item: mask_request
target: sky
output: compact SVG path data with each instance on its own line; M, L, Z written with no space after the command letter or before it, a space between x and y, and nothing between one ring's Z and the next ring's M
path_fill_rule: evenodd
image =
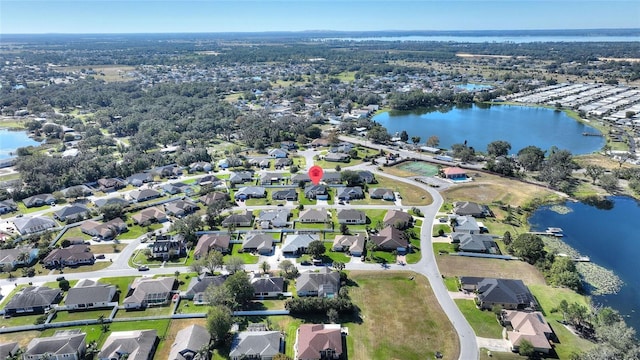
M488 0L322 0L201 0L197 1L161 0L74 0L70 1L0 0L0 34L75 33L168 33L191 32L249 32L326 30L349 31L412 30L510 30L555 29L640 28L640 0Z

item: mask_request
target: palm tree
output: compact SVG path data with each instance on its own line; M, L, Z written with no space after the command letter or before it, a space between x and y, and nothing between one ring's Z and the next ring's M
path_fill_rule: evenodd
M267 261L263 261L260 265L260 268L265 274L270 270L270 266L268 262Z
M18 255L17 260L27 266L30 259L30 256L28 252L22 252Z

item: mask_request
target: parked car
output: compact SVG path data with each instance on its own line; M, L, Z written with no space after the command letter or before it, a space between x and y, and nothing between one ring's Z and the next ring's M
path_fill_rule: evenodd
M142 265L138 267L138 271L148 271L149 269L149 267L145 265Z
M61 277L57 277L56 280L56 281L60 281L65 280L65 277L63 276L59 276Z
M105 259L105 255L103 254L99 254L94 257L97 259Z

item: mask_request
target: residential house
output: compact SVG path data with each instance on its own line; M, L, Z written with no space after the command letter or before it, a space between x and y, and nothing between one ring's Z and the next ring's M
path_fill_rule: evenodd
M21 235L25 235L30 234L41 232L51 228L58 227L55 221L47 217L41 216L36 216L34 217L25 217L15 218L13 222L16 229Z
M383 219L384 226L391 226L400 229L405 229L412 226L413 222L413 217L408 213L400 210L396 210L390 209L392 210L388 210Z
M342 176L340 172L330 171L324 171L322 181L327 184L338 184L342 183Z
M65 248L54 248L42 261L43 265L48 268L55 268L67 266L92 265L95 261L95 257L88 245L82 244L75 245L71 245Z
M273 245L274 239L271 234L259 233L246 233L242 245L242 252L246 252L257 253L264 255L270 254L273 250Z
M510 343L513 352L518 352L522 341L527 341L533 346L534 351L548 354L552 349L552 343L550 340L554 335L552 330L542 313L538 311L530 312L507 310L503 310L501 316L502 323L505 327L509 326L513 329L507 332L507 337Z
M186 246L183 235L157 235L154 242L151 247L152 254L153 258L166 260L186 256Z
M296 190L296 189L291 188L289 189L274 191L272 194L272 199L275 200L298 201L298 194Z
M274 277L267 276L263 277L255 277L251 280L251 284L254 290L254 298L262 298L277 297L282 295L284 291L284 278L280 277Z
M197 179L195 183L196 184L200 186L211 185L215 187L216 187L223 184L223 181L214 175L209 174L204 176Z
M364 193L361 187L357 186L355 187L342 187L337 189L337 198L341 200L345 200L349 201L350 200L363 199L364 197Z
M228 169L234 167L242 166L242 160L238 158L234 157L231 157L219 160L217 164L220 169Z
M4 200L0 201L0 214L3 214L11 212L17 211L18 207L16 203L12 200L10 199L6 199L8 200Z
M230 226L243 227L247 227L251 226L253 220L253 216L252 212L248 210L244 210L243 212L230 215L222 221L222 226L226 227Z
M283 167L292 165L292 160L288 158L277 158L276 160L275 158L274 167L277 169L282 169Z
M206 256L210 251L215 250L220 252L224 254L229 252L230 238L230 234L203 234L198 240L193 255L196 260Z
M128 293L123 302L125 309L136 309L145 308L151 306L162 306L168 304L174 289L176 286L176 279L173 277L165 277L157 278L139 277L141 278L136 278L130 286Z
M244 187L239 188L235 195L235 200L241 200L243 201L252 198L264 198L266 195L266 191L264 187L252 186Z
M86 206L79 204L72 204L74 205L67 206L55 212L54 213L54 218L60 221L65 222L73 222L84 219L90 215L90 210Z
M349 252L351 256L361 257L363 253L365 248L365 234L359 233L355 235L337 235L334 239L332 251Z
M169 351L169 356L168 360L193 360L201 349L209 346L211 339L209 331L205 328L197 324L193 324L182 329L177 333Z
M14 269L18 266L27 265L33 263L37 259L39 251L38 248L35 248L30 245L24 245L14 248L4 249L0 249L0 269L6 272L10 271Z
M188 199L184 200L181 199L173 201L164 204L164 209L165 207L166 214L177 217L183 217L189 214L193 213L199 209L198 205Z
M64 303L68 310L81 310L108 307L113 307L113 303L117 290L114 285L104 284L88 279L81 279L74 287L69 289L65 298Z
M28 197L22 200L24 204L27 208L43 206L44 205L53 205L57 202L52 194L39 194L29 197Z
M305 209L300 212L298 221L302 223L325 223L329 221L329 215L326 210L322 209Z
M119 206L123 208L129 205L129 201L126 200L120 197L110 197L108 198L104 198L96 199L93 201L96 206L96 207L101 208L108 205L111 206Z
M332 271L327 267L323 267L318 271L310 271L302 272L296 281L297 296L312 296L327 297L336 295L338 293L340 285L340 276L338 272Z
M310 182L311 180L307 172L301 172L291 176L291 184L293 184L297 185L301 182L306 183Z
M54 289L44 286L27 286L16 293L7 303L4 308L4 313L11 316L20 315L42 314L49 310L53 305L58 303L62 298L62 291L59 289Z
M353 148L353 144L346 142L342 142L336 146L332 146L329 150L330 152L335 153L344 153L348 154Z
M129 193L129 197L135 202L142 202L157 198L161 196L161 193L155 190L151 189L145 189L141 190L134 190L130 192Z
M195 305L203 305L208 304L206 297L206 292L209 287L217 287L223 284L227 277L226 275L218 275L214 276L198 276L192 278L185 295L185 298L193 301Z
M338 224L367 224L367 218L365 212L360 210L350 209L339 209L337 213Z
M261 185L267 185L280 184L280 182L284 180L284 177L282 173L268 172L266 172L262 174L261 173L259 181Z
M158 341L157 332L154 328L153 330L143 330L115 331L111 332L105 341L100 352L94 357L98 360L112 360L116 359L139 360L152 360L155 352Z
M89 196L93 194L93 192L88 186L84 185L75 185L77 186L72 186L61 190L61 192L65 198L76 198L80 197Z
M248 160L248 161L251 166L257 166L262 169L266 169L270 167L271 162L272 158L264 157L255 157L257 158L252 158Z
M185 193L186 195L190 195L194 193L193 189L190 185L179 182L177 183L167 183L161 186L162 191L170 195L175 195L181 193Z
M487 216L491 216L491 212L489 208L485 205L478 204L474 202L464 201L462 202L458 202L454 203L454 207L453 211L456 215L461 216L471 216L475 218L482 218Z
M388 226L383 229L379 231L377 235L371 235L369 241L372 241L380 250L391 251L396 251L399 253L405 253L409 244L408 238L404 232L392 226Z
M209 206L219 201L227 202L229 199L229 195L226 193L220 192L214 191L216 192L211 192L207 194L200 197L199 200L201 202L207 206Z
M373 173L367 170L362 170L357 172L361 182L367 184L374 184L377 182Z
M447 179L449 179L455 181L466 180L467 178L466 172L464 169L457 167L448 167L441 170L443 176Z
M17 342L7 342L9 343L4 343L0 344L0 359L10 359L15 355L17 354L20 349L19 343Z
M319 185L307 185L304 189L304 194L307 199L328 200L329 198L329 187L325 185L317 184Z
M229 179L229 183L233 185L238 184L242 184L247 182L251 182L253 179L253 173L248 171L240 171L238 172L234 172L230 173Z
M395 194L393 190L386 188L374 188L369 190L369 195L371 199L381 199L389 201L395 201Z
M500 254L499 248L494 240L493 236L484 234L477 234L459 233L455 232L451 234L452 243L458 244L459 251L466 252Z
M139 187L146 183L153 182L154 179L152 174L150 173L136 173L126 178L126 182L131 185Z
M115 237L119 234L128 231L127 226L125 222L120 218L116 218L104 223L92 220L88 220L82 223L81 228L80 226L82 232L93 237L98 237L102 239L110 239Z
M316 148L319 147L325 147L329 145L329 143L328 139L324 138L318 138L313 140L312 140L310 144L311 146Z
M294 150L297 148L297 144L295 142L291 141L283 141L280 143L280 147L285 150Z
M189 165L189 171L190 173L199 172L208 172L213 170L213 166L210 162L206 162L200 161L202 162L195 162Z
M97 182L99 191L106 192L111 192L116 191L125 187L126 186L126 182L124 180L116 178L102 178L104 179L99 179Z
M454 232L473 234L477 234L481 232L481 228L475 219L471 216L457 216L453 225Z
M230 360L242 360L246 359L259 360L272 360L274 356L284 351L284 341L282 333L278 331L243 331L236 334L232 342L231 349L229 355Z
M163 178L176 178L184 173L182 167L174 164L171 165L161 166L154 169L152 172L153 173L162 177Z
M260 225L261 229L276 228L280 228L288 226L288 221L290 214L290 209L278 208L280 209L261 210L259 215L256 220Z
M22 355L22 360L83 360L85 355L86 345L86 334L79 331L81 330L63 330L56 332L53 336L45 337L37 337L32 339L28 344L26 349Z
M525 284L520 280L514 279L481 278L479 277L460 277L461 286L463 290L471 291L475 291L477 295L476 300L477 305L482 309L491 309L495 306L499 306L507 310L535 309L537 306L537 302Z
M286 236L282 248L282 252L285 256L290 255L295 256L300 255L306 253L308 247L311 242L319 240L318 235L314 234L296 234L294 235L290 234Z
M350 160L350 155L343 153L338 153L330 152L324 156L324 160L330 162L341 162L348 163Z
M343 342L341 328L340 324L301 324L297 331L296 352L296 360L334 360L341 359L343 354Z
M274 148L269 150L268 151L268 155L273 158L285 158L288 156L288 152L285 150L281 148Z
M131 217L135 224L140 224L140 225L158 222L162 222L167 221L167 215L159 206L152 207L146 208Z

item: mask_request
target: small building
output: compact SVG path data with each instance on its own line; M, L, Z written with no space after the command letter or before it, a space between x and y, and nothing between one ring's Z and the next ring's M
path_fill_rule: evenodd
M12 212L17 211L18 207L16 203L12 200L11 199L8 199L0 201L0 214L4 214Z
M153 223L158 223L167 221L167 216L165 212L158 206L146 208L131 217L134 223L141 225Z
M216 191L207 194L200 197L199 200L201 202L207 206L209 206L219 201L225 202L229 200L229 195L226 193Z
M374 188L369 190L369 195L371 199L381 199L389 201L395 201L395 194L393 190L386 188Z
M400 229L405 229L412 226L413 222L413 217L408 213L400 210L396 210L390 209L392 210L388 210L383 219L383 224L386 226L391 226Z
M134 190L130 192L129 191L129 196L133 201L138 202L142 202L150 200L157 198L161 196L161 193L155 190L151 189L145 189L141 190Z
M334 360L341 359L343 354L343 342L341 328L340 324L301 324L297 331L296 352L296 360Z
M97 222L99 221L90 220L83 222L80 228L82 232L90 236L94 237L98 237L102 239L110 239L115 237L119 234L127 231L128 229L126 223L120 218L115 218L105 223Z
M97 360L111 360L115 359L140 360L152 360L154 355L158 341L157 330L132 330L130 331L117 331L111 332L105 341L100 351L96 356Z
M441 170L441 171L443 175L446 179L448 179L456 181L465 180L467 179L467 175L465 170L459 167L447 167Z
M479 204L474 202L464 201L454 203L454 207L453 211L455 215L462 216L471 216L475 218L481 218L491 216L491 212L488 206Z
M304 189L304 194L307 199L328 200L329 198L329 187L325 185L317 184L319 185L307 185Z
M193 213L199 209L198 205L190 200L184 200L180 199L178 200L172 201L164 204L166 214L173 216L179 217L183 217L189 214Z
M298 194L296 190L292 188L288 189L275 191L272 194L272 199L275 200L298 201Z
M86 206L79 204L74 204L72 205L66 206L58 211L54 212L54 218L60 221L65 222L73 222L87 218L90 214L90 210Z
M251 211L246 210L240 213L230 215L222 221L222 226L227 227L231 226L242 227L247 227L251 226L253 219L253 215Z
M264 198L266 195L266 191L264 187L254 186L241 187L234 195L235 200L241 200L243 201L252 198Z
M364 197L364 193L362 188L358 186L354 186L356 187L346 187L338 188L337 191L337 198L341 200L348 200L346 201L352 200L363 199Z
M277 208L279 209L261 210L256 220L262 229L275 228L280 228L288 226L288 221L290 214L290 210L282 208Z

